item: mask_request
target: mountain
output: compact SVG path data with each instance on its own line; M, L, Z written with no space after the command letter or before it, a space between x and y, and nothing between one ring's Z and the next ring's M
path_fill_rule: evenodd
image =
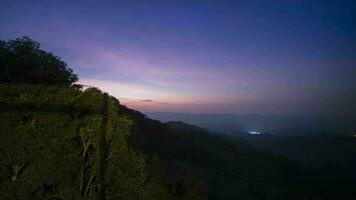
M297 136L285 138L275 142L264 150L295 160L298 160L306 162L329 164L338 165L347 165L347 163L356 162L356 140L353 136L349 135L322 134L324 135L309 135Z
M283 199L290 195L287 183L287 175L286 171L296 171L298 167L290 164L290 162L281 158L266 154L255 152L248 144L232 142L224 139L215 134L209 133L200 129L196 130L194 126L188 125L185 128L185 123L174 122L164 124L148 118L143 114L127 109L120 109L123 113L127 115L136 122L136 137L132 142L139 148L143 148L144 153L148 155L157 155L161 160L167 171L167 175L178 174L181 176L195 177L181 180L181 184L187 189L196 187L203 188L203 196L208 199L264 199L268 198L277 199Z
M238 125L236 119L250 129L271 124L275 127L278 121L283 121L282 125L293 118L272 118L254 115L241 116L227 115L204 116L200 118L186 114L192 119L211 127L223 130L230 124L235 134L222 135L210 130L181 121L160 122L121 104L119 100L95 88L84 89L79 85L74 84L76 77L59 58L42 51L37 43L25 38L8 42L1 41L0 50L1 66L0 77L0 197L5 200L30 199L54 199L58 200L77 199L89 200L96 199L108 200L113 199L138 200L215 200L238 199L246 200L285 199L297 200L304 199L355 199L356 178L355 173L355 137L344 135L312 135L293 137L282 137L269 134L254 135L249 139L238 137L248 133ZM267 145L254 145L267 141ZM10 78L19 74L15 80Z
M318 191L325 194L327 189L331 199L356 199L356 193L354 192L343 198L333 196L334 190L342 191L346 188L356 187L356 173L354 169L356 168L356 138L350 135L322 134L324 135L307 135L284 138L271 144L263 150L281 156L289 159L303 162L306 166L303 171L304 173L303 177L308 177L308 181L305 182L305 190ZM315 185L323 189L316 189Z
M232 134L237 134L255 131L263 133L269 133L275 135L288 136L295 135L312 134L329 133L350 134L356 131L355 117L351 116L342 116L336 117L326 116L279 116L269 115L247 114L240 115L230 114L220 114L206 113L202 114L184 113L158 112L146 112L145 114L149 117L165 122L172 121L181 121L202 127L214 132Z
M107 199L247 199L283 198L288 195L287 177L283 169L279 172L279 168L289 169L287 160L277 158L271 155L265 156L254 151L247 144L231 142L197 127L175 122L165 124L148 118L143 114L120 105L118 100L93 88L83 90L76 88L63 86L2 84L0 88L0 117L1 153L0 192L5 199L47 198L66 199L91 199L103 195Z
M103 198L108 199L141 199L145 198L166 199L162 197L167 195L164 188L154 181L148 170L145 156L141 153L132 149L128 144L127 138L131 135L131 127L133 122L124 117L120 117L117 113L117 100L94 88L90 88L84 91L74 87L58 85L0 84L0 152L0 194L3 199L95 199ZM157 192L153 193L153 188L156 188ZM163 198L156 198L158 195Z
M242 141L235 141L227 139L198 127L180 122L163 123L151 119L139 112L121 105L118 100L92 88L82 91L81 89L62 86L2 84L0 88L0 128L0 148L1 152L0 193L6 199L46 198L67 199L92 199L101 194L98 186L103 185L105 199L117 198L130 199L284 199L307 199L328 197L330 199L345 199L351 195L356 182L345 176L352 165L341 163L339 168L331 168L323 164L316 166L282 157L275 152L276 146L267 151L256 151L248 144ZM333 146L336 158L346 152L347 148L339 151L341 144L354 144L348 138ZM343 168L343 174L334 172ZM311 178L314 189L310 191ZM305 148L302 144L293 148ZM291 138L292 143L297 140Z
M145 153L157 155L165 165L167 169L181 170L202 180L205 186L208 199L321 199L325 198L334 199L346 199L354 197L353 188L356 184L352 176L346 175L354 172L350 171L354 165L350 162L340 164L337 168L325 162L318 165L283 155L266 148L284 139L279 137L277 140L269 141L268 145L262 144L258 151L254 150L250 142L229 137L222 137L218 135L182 122L169 122L164 124L148 118L144 114L136 113L135 121L139 122L137 135L139 141L137 145L143 147ZM334 153L342 158L342 146L336 145ZM302 143L294 147L302 151L306 147ZM352 144L353 138L347 137L348 144ZM351 151L348 157L352 158L353 151ZM264 143L262 139L254 142ZM152 122L156 126L151 126Z

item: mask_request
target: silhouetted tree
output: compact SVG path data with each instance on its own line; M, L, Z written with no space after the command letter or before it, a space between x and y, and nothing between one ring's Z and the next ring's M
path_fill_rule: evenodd
M22 37L14 40L0 41L0 83L19 83L42 84L47 84L70 85L77 81L78 79L77 75L58 57L49 52L40 49L40 44L27 37Z

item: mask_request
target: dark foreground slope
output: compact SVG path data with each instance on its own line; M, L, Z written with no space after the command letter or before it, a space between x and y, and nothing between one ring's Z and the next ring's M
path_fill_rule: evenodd
M356 199L356 148L356 138L349 135L336 135L323 134L319 135L309 135L286 138L276 142L264 150L290 159L304 162L308 167L305 171L305 176L309 179L305 184L305 186L309 186L308 190L320 191L320 193L329 194L332 196L338 193L342 193L349 194L349 196L345 195L342 199ZM319 187L315 187L316 184Z
M266 152L256 152L248 145L242 142L226 140L203 129L179 122L163 123L148 118L143 114L120 105L118 100L92 87L84 91L74 84L77 77L65 63L51 53L41 50L39 44L27 38L6 41L0 41L0 199L8 200L27 199L54 199L58 200L77 199L96 199L107 200L112 199L135 200L191 200L210 199L214 200L237 199L257 200L276 199L355 199L356 182L349 173L352 165L347 165L354 161L352 153L354 148L346 148L341 151L327 149L327 158L337 158L343 154L348 155L347 163L338 168L328 168L328 165L299 161L293 161ZM275 146L267 151L285 156L280 152L306 147L310 145L293 146L295 139ZM334 148L344 144L348 147L353 146L353 142L343 140L330 146ZM337 170L345 172L341 177Z
M4 41L0 40L0 199L96 199L170 199L166 191L166 187L153 180L146 163L146 158L142 153L132 150L128 145L128 138L132 132L131 127L133 122L124 117L119 117L117 113L119 108L117 100L93 88L82 91L74 84L78 79L71 68L57 56L40 48L40 44L27 37L23 37L12 40Z
M0 159L1 163L0 178L0 191L2 199L198 199L284 199L288 193L288 187L283 175L284 163L271 156L266 157L253 153L247 145L231 143L197 128L180 130L176 124L165 124L146 118L143 114L120 105L117 100L92 88L84 91L71 87L40 85L23 85L1 84L0 89L0 136ZM146 155L140 154L142 150Z
M248 145L241 143L229 142L217 136L191 126L185 126L180 123L171 123L163 124L155 120L151 120L142 114L129 109L120 109L125 114L131 116L136 123L136 135L135 140L136 146L143 147L145 154L156 155L160 158L169 174L174 177L174 173L183 174L188 176L198 178L194 182L190 179L182 179L175 187L180 187L182 191L186 191L193 187L202 188L206 198L211 199L292 199L299 191L291 181L299 172L299 165L282 158L265 153L254 152Z
M115 100L95 89L91 88L83 92L75 88L71 87L40 85L15 85L1 84L0 89L0 163L0 198L5 200L20 199L134 199L166 199L164 189L152 182L147 169L145 156L137 151L133 151L128 145L127 139L131 133L130 128L133 122L117 115L118 108Z
M281 157L275 152L269 150L265 151L255 151L249 146L242 142L228 141L199 128L179 122L172 122L163 124L155 120L150 119L138 112L123 108L122 111L136 122L136 133L135 143L148 154L158 155L169 173L185 173L198 178L202 181L207 199L336 199L351 199L355 198L354 188L356 187L356 180L349 170L353 163L344 163L335 168L328 163L317 165L307 162ZM184 187L192 187L187 183L183 179L181 183ZM340 158L344 155L339 152L331 151L339 155ZM351 155L346 157L351 159L356 157ZM344 174L338 171L347 169ZM304 145L299 145L301 152ZM348 145L355 141L347 141ZM275 157L268 152L278 155Z
M117 100L95 89L81 90L71 87L40 85L17 85L1 84L0 89L0 133L1 137L0 144L0 194L3 199L172 199L316 199L354 199L355 181L344 173L336 173L335 169L348 172L352 169L327 167L330 165L316 165L305 162L298 162L264 152L257 152L243 142L229 141L200 128L179 122L163 123L148 118L144 115L119 104ZM351 148L351 141L339 140L343 144L347 144ZM348 155L348 162L352 162L353 155ZM341 166L352 166L345 164Z

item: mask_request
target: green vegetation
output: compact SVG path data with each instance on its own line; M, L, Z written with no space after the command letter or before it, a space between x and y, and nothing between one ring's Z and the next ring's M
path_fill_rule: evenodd
M94 88L88 89L83 92L77 89L59 86L33 85L7 85L0 85L0 102L1 106L0 121L1 125L0 156L1 163L0 178L0 195L5 199L149 199L150 192L149 188L154 186L148 180L148 174L145 156L137 151L130 150L126 140L130 135L130 128L133 122L126 118L117 116L118 107L113 99Z
M199 129L182 123L173 123L163 124L157 121L146 118L143 114L127 109L122 108L119 112L123 115L130 116L135 122L135 137L133 143L139 148L143 148L144 152L149 155L158 155L164 165L167 174L173 177L177 174L185 174L189 177L194 177L196 186L199 185L200 191L194 191L202 194L202 199L285 199L291 195L288 185L286 174L298 169L288 161L271 155L254 152L247 144L230 142L223 139L216 135L208 133L203 129ZM189 178L178 181L170 180L170 184L175 188L182 187L181 192L175 194L186 199L191 198L184 198L189 192L191 181Z
M75 75L71 69L67 67L66 63L62 61L59 57L53 55L53 54L40 49L40 44L27 37L19 38L14 40L4 41L0 41L0 83L18 83L43 84L70 85L78 80L77 75Z
M284 156L277 156L270 153L256 151L246 143L217 136L204 129L179 122L162 123L148 118L141 113L130 109L120 104L118 100L94 88L84 90L74 84L77 76L58 58L40 49L38 44L27 38L1 43L0 100L0 197L5 200L26 199L86 200L95 199L108 200L112 199L135 200L198 200L209 199L213 200L238 199L258 200L273 199L351 199L355 198L356 174L352 171L356 165L355 158L355 138L340 138L323 140L303 138L291 138L268 145L268 151ZM294 151L302 158L297 161L290 160L284 157L294 158ZM312 163L305 159L309 151L313 153ZM299 150L303 145L310 148L306 151Z
M2 199L167 199L166 189L159 186L160 181L154 181L150 175L145 156L139 151L132 150L128 144L133 122L122 116L118 117L118 100L94 88L90 88L84 91L72 84L78 79L60 58L40 49L40 45L26 37L13 40L0 42L0 127L1 138L0 143L0 195ZM154 193L151 188L157 188Z

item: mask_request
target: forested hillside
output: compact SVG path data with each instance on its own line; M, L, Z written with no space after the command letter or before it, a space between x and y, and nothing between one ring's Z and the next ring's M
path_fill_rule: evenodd
M128 138L132 133L131 129L134 122L129 120L124 116L118 117L118 100L94 88L82 90L80 86L74 84L78 76L59 58L41 49L39 44L26 37L13 40L0 42L0 133L1 137L0 144L0 193L1 199L165 199L169 199L165 186L160 186L158 181L153 181L148 168L145 155L130 148L128 144Z
M127 140L131 133L130 129L133 123L125 117L117 116L118 109L116 100L94 88L88 89L83 92L74 88L58 86L36 85L6 85L0 85L0 132L1 136L0 145L0 158L1 162L0 179L0 191L2 199L153 199L152 188L160 189L150 181L146 163L146 158L141 152L130 150Z
M0 43L0 157L0 197L5 200L26 199L54 199L59 200L80 199L169 200L200 200L204 199L219 200L239 199L254 200L277 199L354 199L356 182L345 175L333 171L347 168L343 167L328 169L329 165L317 165L311 164L302 159L297 161L283 157L286 146L295 144L296 140L277 143L267 151L257 151L245 142L223 138L204 129L181 122L162 123L148 118L143 114L120 104L119 100L95 88L84 89L79 85L75 85L77 75L57 57L40 49L39 44L27 38L22 38ZM354 149L351 140L341 140L333 146L347 144L347 148L343 149L341 153ZM347 162L351 163L355 161L350 153ZM325 176L330 173L336 176ZM337 158L338 154L329 158ZM312 155L318 156L319 152Z

